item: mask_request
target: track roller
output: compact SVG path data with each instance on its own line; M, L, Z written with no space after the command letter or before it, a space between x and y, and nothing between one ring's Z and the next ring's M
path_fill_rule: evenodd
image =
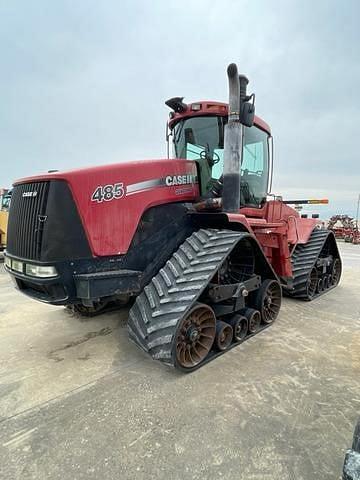
M252 334L256 333L259 329L261 324L261 315L259 311L252 308L246 308L241 310L241 314L245 316L247 318L248 322L248 334Z
M230 324L233 330L233 338L234 342L240 342L244 340L247 335L248 329L248 322L247 318L242 315L235 315L229 319L225 321Z
M222 351L224 351L228 349L232 341L233 337L233 330L232 326L228 323L218 320L216 324L216 333L215 342L214 344L217 350Z
M254 304L255 308L260 311L262 321L266 324L270 324L274 322L278 315L280 310L281 304L282 293L281 292L281 287L278 281L270 279L266 279L261 285L259 289L256 293Z

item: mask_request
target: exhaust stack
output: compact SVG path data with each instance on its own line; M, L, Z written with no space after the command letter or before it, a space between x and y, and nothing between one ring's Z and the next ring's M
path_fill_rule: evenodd
M238 71L236 64L232 63L228 67L227 71L229 84L229 103L228 122L225 127L224 136L224 161L223 184L223 210L232 213L239 211L240 201L240 171L243 137L243 127L240 121L240 85Z
M236 64L232 63L228 67L227 71L229 84L229 105L228 122L225 127L224 138L224 160L223 183L223 193L222 197L223 211L231 213L237 213L240 207L240 185L241 177L240 170L242 162L243 148L244 125L250 127L253 125L255 112L254 101L254 95L248 97L246 91L248 80L246 76L238 74L238 70ZM252 99L252 104L248 101Z

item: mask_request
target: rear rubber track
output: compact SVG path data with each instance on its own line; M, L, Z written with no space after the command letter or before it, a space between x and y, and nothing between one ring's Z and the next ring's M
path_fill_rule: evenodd
M223 262L240 240L250 234L227 230L201 229L193 234L185 241L153 278L136 300L129 313L128 330L130 339L153 358L171 366L176 366L176 356L174 350L174 339L176 335L178 325L197 301Z
M309 276L317 261L324 247L327 240L332 236L335 247L334 258L341 259L338 251L333 233L327 230L314 229L306 244L297 245L291 258L293 273L293 290L284 289L287 295L292 297L310 301L320 296L336 286L334 284L322 292L318 292L313 295L309 296L307 287L308 285Z

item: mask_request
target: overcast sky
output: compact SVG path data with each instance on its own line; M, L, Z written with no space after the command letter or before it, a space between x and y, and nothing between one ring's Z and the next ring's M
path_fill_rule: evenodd
M166 156L164 136L168 112L163 100L173 96L183 96L189 101L204 99L227 101L226 65L234 60L250 80L250 89L256 93L258 114L271 124L275 142L275 167L273 191L286 197L329 197L331 206L316 208L325 216L331 213L355 213L357 195L360 191L360 156L358 147L360 135L360 0L267 1L212 0L150 1L88 0L68 1L30 0L0 0L0 180L0 186L8 186L15 178L52 169L62 169L142 158L157 158Z

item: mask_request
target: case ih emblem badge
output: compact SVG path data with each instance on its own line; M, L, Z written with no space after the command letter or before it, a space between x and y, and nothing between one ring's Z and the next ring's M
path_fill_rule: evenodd
M36 197L38 192L36 191L27 191L29 192L24 192L22 193L22 197Z
M194 183L194 179L193 175L186 174L184 175L178 175L172 176L170 175L166 177L165 181L167 186L173 186L190 184Z

